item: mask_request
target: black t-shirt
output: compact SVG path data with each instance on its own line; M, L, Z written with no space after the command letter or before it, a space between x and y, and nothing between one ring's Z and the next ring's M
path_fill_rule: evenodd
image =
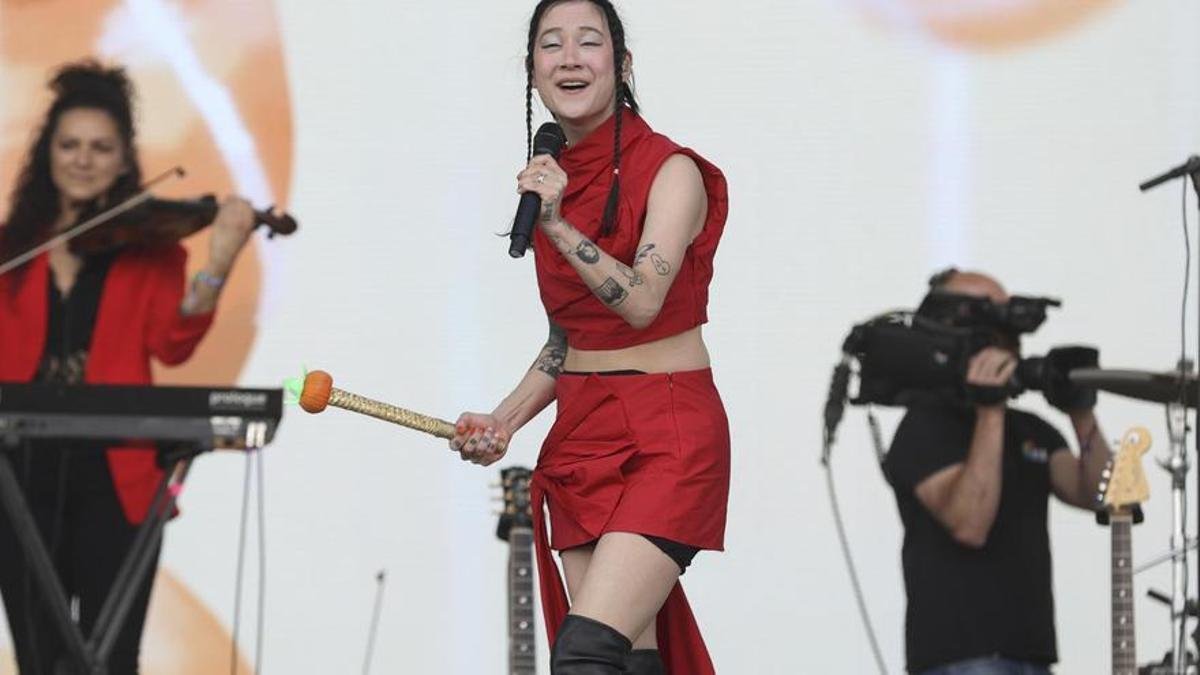
M906 624L907 669L912 673L965 659L994 655L1047 665L1057 660L1047 515L1050 490L1049 455L1067 447L1065 439L1049 424L1030 413L1009 409L1005 418L1002 489L996 518L983 548L975 549L958 544L916 497L914 487L936 472L966 459L974 429L975 413L970 409L950 407L910 407L896 433L883 468L894 489L905 530L902 558L908 601Z

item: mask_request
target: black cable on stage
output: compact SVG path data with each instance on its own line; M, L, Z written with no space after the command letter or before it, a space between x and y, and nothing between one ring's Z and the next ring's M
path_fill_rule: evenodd
M235 600L232 635L231 674L236 675L239 669L239 646L241 615L241 601L243 596L246 538L248 527L251 484L251 474L256 474L257 491L256 500L258 559L258 581L254 673L258 675L262 673L265 624L265 595L266 591L265 540L264 474L261 449L247 451L240 522L235 589Z
M836 530L851 582L858 609L864 625L875 661L881 675L888 675L884 661L868 611L856 568L849 545L838 501L832 473L832 463L828 462L824 464L827 486Z
M244 572L245 544L249 507L249 498L251 481L252 459L248 453L245 462L242 501L237 552L237 563L235 577L235 600L232 626L231 659L230 671L232 675L237 675L239 668L238 649L240 628L242 592Z
M256 638L255 675L262 675L263 647L263 636L265 632L266 574L265 557L265 510L264 505L265 499L262 448L253 451L257 476L258 548L258 573L259 579Z

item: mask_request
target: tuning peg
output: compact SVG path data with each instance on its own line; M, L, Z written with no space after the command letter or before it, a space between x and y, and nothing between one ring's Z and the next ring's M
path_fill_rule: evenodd
M489 498L489 501L493 502L502 503L505 501L505 497L496 495L498 496L493 496Z
M1108 481L1102 481L1098 484L1098 488L1101 493L1103 493L1107 490L1108 486Z
M1102 472L1101 476L1105 480L1111 479L1111 467L1106 467Z
M489 482L488 487L492 489L500 489L506 487L500 482Z

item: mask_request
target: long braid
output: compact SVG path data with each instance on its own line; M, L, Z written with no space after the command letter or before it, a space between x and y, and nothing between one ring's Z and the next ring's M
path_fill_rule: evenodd
M600 236L610 236L615 229L617 223L620 193L621 144L625 103L628 90L624 80L624 66L627 50L623 25L616 13L615 9L608 1L598 3L606 15L613 42L614 66L615 75L614 84L614 145L612 183L604 211Z
M533 115L532 106L533 76L531 70L527 74L527 79L525 100L526 114L527 144L527 156L526 161L529 162L532 158L533 143L532 116Z
M620 187L621 138L623 123L623 92L618 87L614 107L615 122L614 127L614 147L612 183L604 211L600 236L610 236L615 228L619 203Z

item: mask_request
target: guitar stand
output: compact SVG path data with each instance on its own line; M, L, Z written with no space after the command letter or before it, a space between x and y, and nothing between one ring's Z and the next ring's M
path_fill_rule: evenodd
M8 453L0 450L0 503L12 524L16 538L54 625L67 648L72 675L107 675L107 661L127 618L140 584L153 572L152 564L161 542L164 528L174 511L176 501L195 457L211 448L192 446L174 446L160 451L160 462L168 468L158 487L149 511L119 569L89 637L85 639L80 628L71 617L70 604L52 559L38 531L36 523L23 497Z

